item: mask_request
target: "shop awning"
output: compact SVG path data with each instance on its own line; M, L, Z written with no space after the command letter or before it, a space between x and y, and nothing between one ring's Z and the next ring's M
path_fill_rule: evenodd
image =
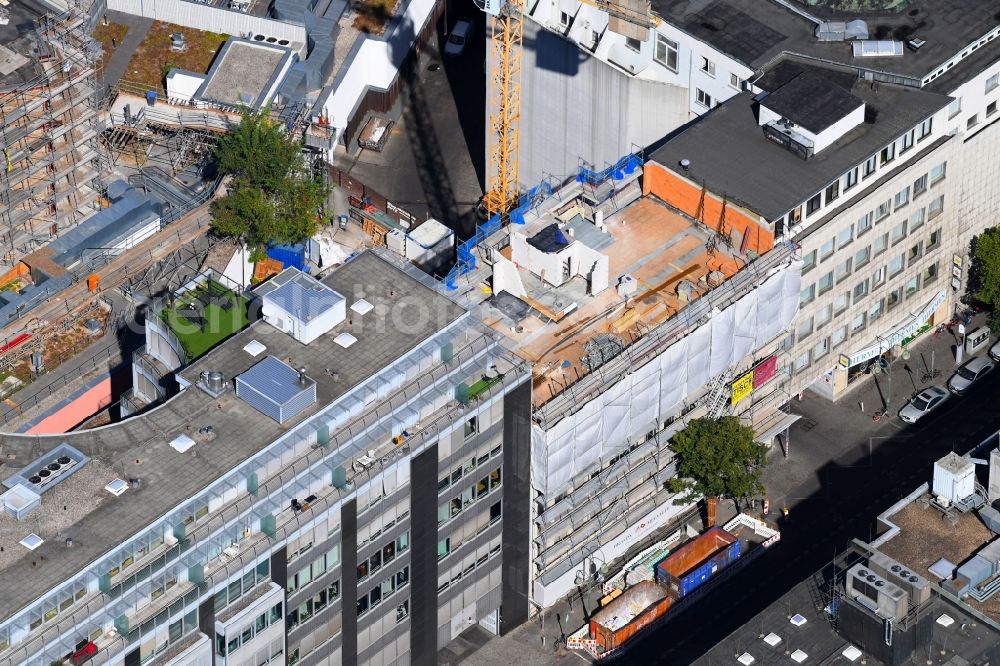
M783 433L793 424L801 418L801 415L793 414L784 414L776 420L770 419L762 425L763 429L759 430L755 429L755 441L765 444L770 444L776 435Z
M846 362L847 367L852 367L860 363L867 361L888 351L893 347L902 343L905 339L910 337L926 323L945 299L945 291L940 291L935 297L922 308L908 317L894 330L868 346L852 354L848 357L842 357L841 366Z

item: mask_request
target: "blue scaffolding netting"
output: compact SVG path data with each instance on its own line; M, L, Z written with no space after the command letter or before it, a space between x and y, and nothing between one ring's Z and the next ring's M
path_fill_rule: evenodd
M476 268L476 259L473 253L475 247L502 227L502 218L499 214L478 226L474 235L459 245L457 249L457 262L445 277L445 283L448 289L457 290L457 280ZM593 186L599 186L610 179L621 180L642 166L642 161L638 155L630 154L619 159L616 163L601 171L595 171L581 167L575 177L576 181ZM520 196L519 205L509 213L509 221L514 224L525 224L525 214L539 205L553 193L552 185L547 181L543 181Z

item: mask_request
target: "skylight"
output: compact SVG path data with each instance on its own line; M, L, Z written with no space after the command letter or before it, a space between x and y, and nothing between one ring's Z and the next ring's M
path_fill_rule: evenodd
M253 357L255 357L259 355L266 350L266 346L256 340L252 340L243 347L244 351L245 351Z
M43 543L43 539L34 533L30 533L19 542L23 546L27 548L28 550L33 551L39 547Z
M790 655L791 659L797 663L803 663L807 659L808 655L807 653L800 649L797 649Z
M352 345L357 341L356 337L349 333L343 332L337 336L333 341L344 348L348 348Z
M361 315L366 314L375 308L371 303L364 299L359 299L351 305L351 310Z
M114 479L105 486L106 491L117 497L123 494L128 488L128 483L121 479Z
M172 448L180 453L185 452L195 445L196 442L192 438L185 434L181 434L169 443Z
M856 646L850 645L842 651L842 655L851 662L855 662L862 656L862 652Z

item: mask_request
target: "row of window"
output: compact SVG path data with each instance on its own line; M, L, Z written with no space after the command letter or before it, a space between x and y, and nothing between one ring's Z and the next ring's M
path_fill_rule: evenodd
M483 465L491 458L498 457L502 451L502 446L497 446L491 450L488 454L479 455L478 457L474 456L452 469L450 473L439 479L438 492L442 492L451 485L456 483L465 476L471 474L475 468Z
M293 575L290 575L287 580L286 589L288 593L294 592L301 587L307 585L330 569L337 565L340 561L340 545L334 545L330 550L314 559L311 563L307 564Z
M241 577L235 580L215 594L213 601L216 615L227 606L235 602L245 594L249 593L255 586L269 578L269 560L264 560Z
M457 550L461 545L461 541L457 539L453 542L453 535L438 541L437 553L438 561L448 556L453 550ZM499 520L502 516L502 504L500 500L490 506L489 521L483 529Z
M439 580L438 592L439 594L446 590L451 584L455 584L463 578L468 576L476 569L483 566L490 559L492 559L500 554L501 546L497 542L489 551L467 566L464 569L456 570L450 579Z
M290 610L286 618L286 626L288 632L295 628L300 624L308 621L315 615L325 609L327 605L339 598L339 594L340 580L338 579L330 584L327 588L321 590L311 598L306 600L295 609Z
M364 614L378 606L384 598L386 599L397 590L407 586L409 579L409 566L406 566L395 574L391 575L376 586L367 594L360 596L357 602L357 614L359 618ZM402 620L399 616L399 610L397 607L397 621Z
M365 580L369 575L375 573L385 565L388 565L398 555L409 549L409 531L406 531L394 540L383 545L381 549L376 551L368 558L360 562L357 567L357 578L358 582Z
M216 653L221 656L231 655L255 636L274 623L280 621L282 613L282 604L279 602L267 611L257 616L252 623L247 625L227 643L225 638L222 634L216 633Z
M488 494L502 485L502 469L498 467L482 478L473 486L466 489L459 495L439 505L437 517L437 525L442 525L460 514L463 510L474 502Z

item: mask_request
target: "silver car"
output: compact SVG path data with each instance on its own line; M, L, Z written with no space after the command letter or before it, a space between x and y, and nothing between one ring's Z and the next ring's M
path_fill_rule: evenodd
M922 391L911 399L899 412L899 418L903 421L911 424L915 423L927 414L946 402L950 395L945 389L937 386L932 386Z
M986 357L974 357L958 368L956 372L949 380L947 384L948 389L953 393L957 395L964 395L984 377L990 373L995 367L995 362Z

